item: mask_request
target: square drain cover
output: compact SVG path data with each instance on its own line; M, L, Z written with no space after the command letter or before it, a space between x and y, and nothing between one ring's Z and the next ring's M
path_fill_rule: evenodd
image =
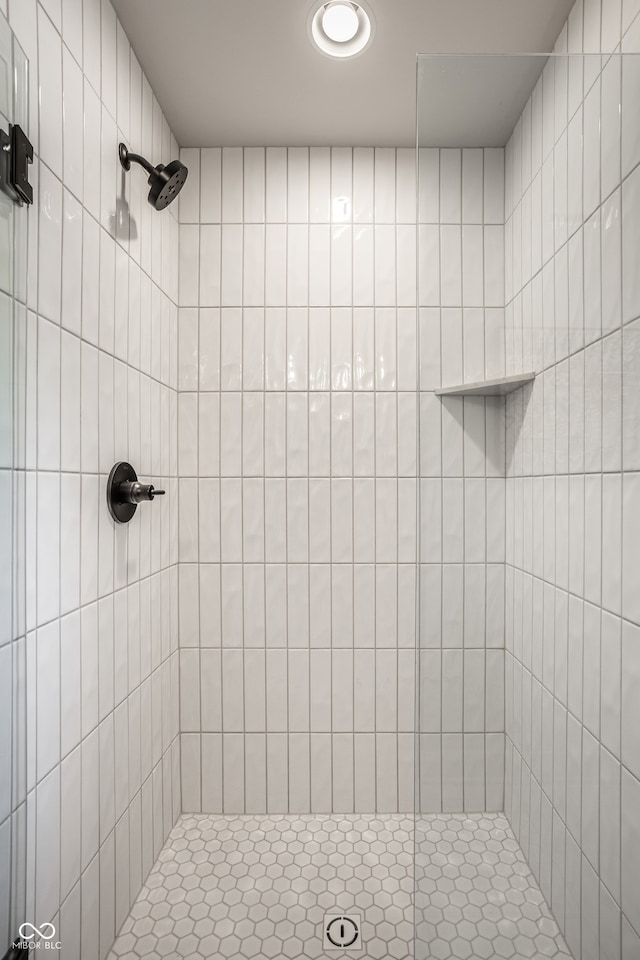
M333 951L360 950L362 946L361 937L361 919L359 915L333 914L327 914L324 919L323 934L323 949Z

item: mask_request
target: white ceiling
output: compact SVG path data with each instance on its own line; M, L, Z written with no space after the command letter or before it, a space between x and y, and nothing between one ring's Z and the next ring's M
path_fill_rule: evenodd
M312 0L113 0L114 6L181 146L272 145L411 145L415 143L416 53L493 53L550 51L574 0L367 0L376 20L376 34L370 47L360 57L343 62L326 58L313 48L307 36L307 22ZM486 110L495 112L496 106L486 99ZM479 121L476 102L472 118Z
M501 147L506 144L548 59L547 55L503 55L498 56L486 55L421 55L418 59L418 140L421 147Z

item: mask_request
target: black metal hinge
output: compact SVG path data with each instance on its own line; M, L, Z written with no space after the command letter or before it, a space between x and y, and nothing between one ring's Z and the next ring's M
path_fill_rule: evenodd
M29 174L28 167L33 161L33 146L22 129L19 125L10 125L8 134L0 129L0 189L18 204L33 204L33 189L29 181Z

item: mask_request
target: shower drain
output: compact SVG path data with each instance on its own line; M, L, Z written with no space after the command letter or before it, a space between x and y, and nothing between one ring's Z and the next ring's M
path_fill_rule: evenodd
M361 946L361 920L359 915L327 914L324 919L323 932L323 946L325 950L341 951L350 950L359 950Z

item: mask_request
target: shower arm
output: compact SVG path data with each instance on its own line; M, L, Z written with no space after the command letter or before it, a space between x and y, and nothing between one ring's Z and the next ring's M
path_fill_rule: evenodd
M139 164L151 175L155 174L155 169L150 162L143 157L135 153L129 152L125 144L121 143L119 146L119 156L121 164L125 171L129 171L132 162Z

